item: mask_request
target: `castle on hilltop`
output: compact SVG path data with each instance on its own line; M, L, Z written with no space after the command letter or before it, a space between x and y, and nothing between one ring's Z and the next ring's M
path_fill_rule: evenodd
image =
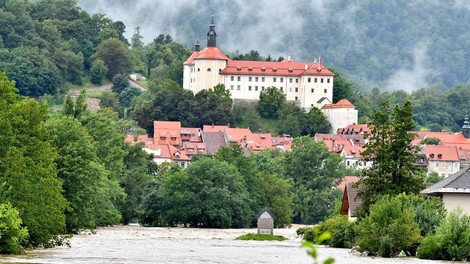
M183 87L197 93L202 90L209 89L219 84L224 84L226 88L231 94L232 99L249 100L258 100L260 92L271 86L276 87L285 94L288 101L296 102L299 106L308 111L313 107L322 108L325 104L332 104L333 92L333 82L334 74L323 65L321 59L312 63L303 63L297 62L289 57L280 62L266 61L249 61L233 60L226 56L216 45L216 37L214 18L213 17L207 35L207 47L201 50L199 42L195 45L195 49L191 56L184 62Z

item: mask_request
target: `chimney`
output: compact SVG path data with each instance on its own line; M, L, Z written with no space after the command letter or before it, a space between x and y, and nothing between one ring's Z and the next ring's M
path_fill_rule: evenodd
M305 64L305 70L309 69L308 68L308 64L306 62Z
M291 56L289 55L287 60L288 60L289 63L291 60Z

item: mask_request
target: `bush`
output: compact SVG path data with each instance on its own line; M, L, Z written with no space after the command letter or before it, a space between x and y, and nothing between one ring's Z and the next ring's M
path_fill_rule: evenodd
M338 248L351 248L354 244L354 222L349 221L346 216L337 215L321 223L315 227L304 228L300 228L296 231L298 235L303 235L304 240L317 243L321 243L318 240L320 234L325 233L331 234L331 237L322 241L322 244Z
M402 251L407 252L411 248L415 248L417 244L421 240L420 229L415 220L416 213L413 209L407 206L405 193L392 198L389 196L384 196L379 199L376 204L372 205L370 210L370 214L359 222L355 231L357 234L356 241L360 251L374 255L378 255L384 257L395 257Z
M25 241L26 237L28 236L28 232L26 228L21 227L22 221L19 216L18 210L14 208L9 204L0 204L0 254L20 254L23 250L21 243Z
M470 216L463 214L461 210L454 210L448 214L448 215L437 228L435 233L424 238L421 244L418 248L418 257L424 259L447 260L466 260L470 259Z
M286 240L286 238L282 236L278 236L266 234L259 234L249 233L244 235L243 235L236 238L238 240L247 240L266 241L282 241Z

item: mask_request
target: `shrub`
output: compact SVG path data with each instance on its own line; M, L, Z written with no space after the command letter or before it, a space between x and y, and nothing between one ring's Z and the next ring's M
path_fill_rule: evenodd
M424 238L421 244L418 248L418 257L424 259L457 260L466 260L470 259L470 216L463 214L460 209L450 212L437 228L435 233Z
M410 248L413 248L421 240L420 229L415 220L416 213L406 203L406 199L403 197L407 195L402 194L394 197L386 196L380 197L376 204L372 205L370 210L370 214L359 222L356 229L357 236L356 241L360 251L374 255L378 255L384 257L392 257L396 256L402 251L406 251Z
M323 233L328 233L332 235L327 239L322 240L321 244L339 248L351 248L354 243L354 222L349 221L346 216L337 215L321 223L315 227L300 228L296 231L298 236L299 235L303 236L304 240L312 242L319 243L319 235Z
M282 241L286 240L286 238L282 236L278 236L266 234L259 234L249 233L244 235L243 235L236 238L238 240L249 240L266 241L264 240L271 241Z
M22 227L21 228L22 221L19 215L18 210L14 208L9 204L0 204L0 254L17 254L22 252L23 250L21 243L25 241L25 240L28 235L27 229Z

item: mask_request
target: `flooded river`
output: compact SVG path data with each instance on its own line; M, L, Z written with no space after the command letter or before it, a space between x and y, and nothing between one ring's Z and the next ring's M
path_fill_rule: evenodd
M257 231L253 229L202 229L180 228L145 228L137 226L119 226L97 229L95 234L82 234L74 236L71 240L71 247L61 247L43 250L36 250L21 256L0 256L0 263L154 263L292 263L299 264L313 262L307 255L305 249L299 247L301 240L295 236L295 227L290 229L276 229L274 234L288 237L287 241L240 241L234 239L243 234ZM364 257L353 254L349 250L320 247L319 252L322 259L332 255L338 264L381 263L404 263L408 264L421 263L448 263L450 262L428 261L405 257L392 259L388 259Z

